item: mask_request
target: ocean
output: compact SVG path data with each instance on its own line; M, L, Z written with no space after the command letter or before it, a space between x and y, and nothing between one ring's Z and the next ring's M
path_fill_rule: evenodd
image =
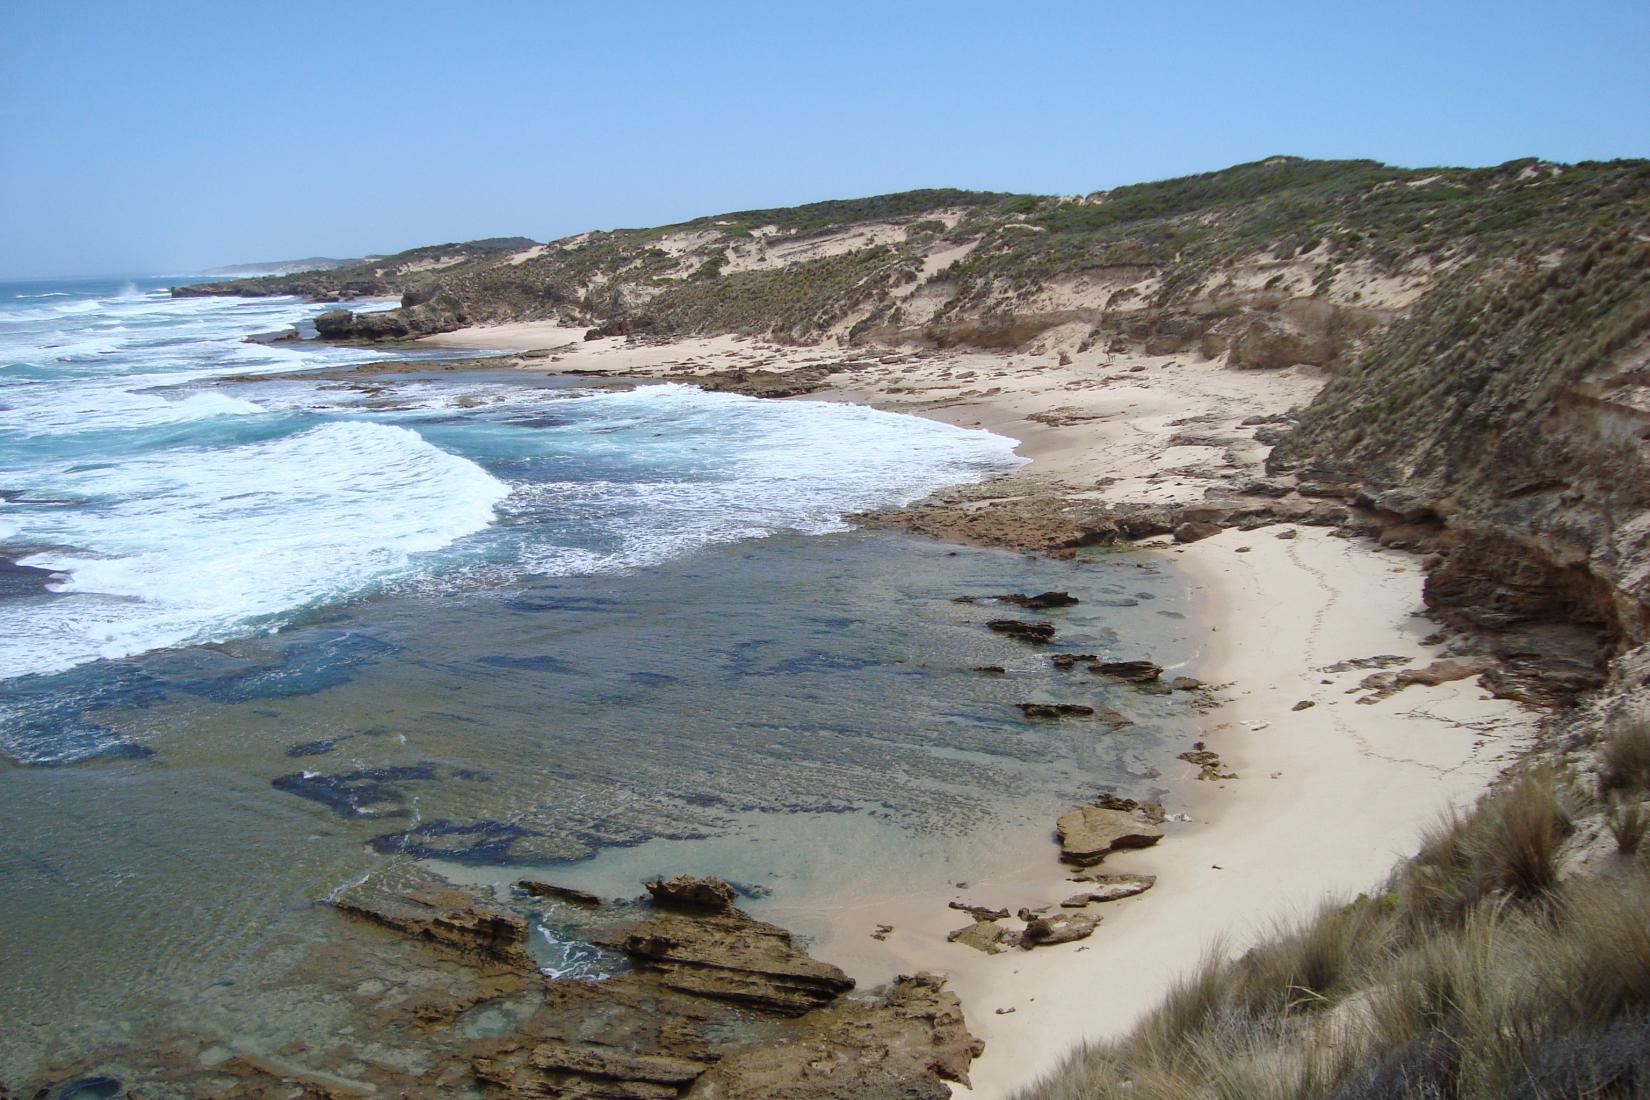
M455 352L247 342L245 336L306 324L327 305L287 299L171 298L162 278L0 284L0 1020L0 1083L23 1085L109 1050L179 1032L220 1036L236 1050L300 1060L365 1028L330 996L315 958L342 933L325 899L369 876L413 866L486 891L532 873L622 896L653 874L718 873L739 885L749 909L802 913L833 896L892 897L1023 865L1057 813L1102 790L1161 797L1166 763L1196 735L1188 703L1052 669L1049 652L1094 652L1183 664L1196 652L1187 586L1162 559L1101 551L1063 562L852 528L843 518L1016 468L1011 439L840 403L760 400L663 383L616 387L512 370L441 370ZM1068 589L1084 602L1053 613L1060 641L1043 651L989 632L983 622L1015 611L956 597ZM617 964L545 915L532 947L546 971L593 978ZM1134 721L1126 730L1022 718L1022 700L1115 706ZM401 359L406 370L343 381L294 373Z

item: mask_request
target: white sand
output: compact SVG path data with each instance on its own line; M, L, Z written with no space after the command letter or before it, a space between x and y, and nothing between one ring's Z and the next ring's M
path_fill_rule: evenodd
M973 1069L974 1097L1001 1098L1050 1069L1084 1039L1120 1036L1211 946L1234 952L1275 923L1376 886L1448 806L1469 803L1519 749L1534 725L1528 709L1491 698L1471 681L1410 689L1370 706L1348 694L1369 671L1323 672L1333 662L1393 653L1423 665L1434 655L1421 642L1434 625L1421 616L1420 571L1414 557L1305 527L1287 541L1274 529L1230 531L1187 547L1164 548L1200 588L1209 644L1196 672L1223 702L1208 712L1207 741L1239 779L1217 783L1192 782L1196 769L1186 766L1184 803L1167 807L1192 816L1154 849L1110 858L1103 869L1156 873L1159 885L1140 897L1090 909L1106 917L1096 935L1078 944L991 956L945 941L945 933L969 922L938 897L845 901L829 915L836 932L816 950L867 984L921 968L947 973L987 1051ZM1241 421L1308 402L1322 381L1309 371L1240 372L1188 355L1150 358L1050 347L1042 354L932 353L861 365L824 398L859 401L990 429L1020 440L1033 465L1008 479L1113 500L1191 501L1235 476L1256 473L1266 450ZM558 349L544 367L683 377L703 370L822 362L843 354L826 348L779 348L729 336L639 347L618 339L583 342L581 331L528 323L452 334L432 341L454 346ZM1016 835L1004 841L1025 847L1023 869L1010 879L972 882L955 896L1008 909L1045 904L1079 891L1060 868L1052 840ZM878 923L896 926L884 943L869 938Z

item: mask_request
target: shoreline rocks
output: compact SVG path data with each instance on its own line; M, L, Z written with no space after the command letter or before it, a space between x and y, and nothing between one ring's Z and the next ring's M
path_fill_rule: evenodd
M855 981L835 966L817 961L794 945L791 934L776 926L752 919L732 904L733 889L719 879L683 876L666 882L649 882L654 914L648 918L597 933L594 942L622 951L634 964L668 988L714 999L754 1005L780 1014L799 1015L827 1004L854 987Z
M1058 819L1056 831L1061 847L1060 860L1079 866L1090 866L1102 862L1107 855L1116 850L1147 847L1156 844L1164 835L1156 827L1136 819L1132 813L1098 806L1086 806L1067 812Z

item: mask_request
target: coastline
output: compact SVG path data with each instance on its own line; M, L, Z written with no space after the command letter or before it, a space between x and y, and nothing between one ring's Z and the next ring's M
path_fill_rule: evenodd
M1305 916L1321 902L1374 888L1446 808L1470 803L1529 734L1536 711L1486 694L1469 679L1411 688L1367 705L1355 694L1372 667L1326 668L1341 662L1389 655L1413 666L1440 656L1424 639L1435 625L1423 617L1415 557L1316 528L1275 525L1220 533L1185 546L1152 540L1197 586L1209 642L1193 673L1212 687L1206 740L1237 779L1199 784L1190 765L1177 779L1194 794L1169 810L1190 815L1155 848L1108 858L1105 870L1155 873L1157 887L1140 897L1093 907L1106 920L1092 937L1076 945L991 956L945 940L966 918L945 906L952 897L1010 909L1056 902L1074 890L1048 841L1011 881L976 882L950 896L847 905L828 914L836 932L816 949L868 985L917 968L946 973L986 1051L974 1065L972 1097L1005 1097L1052 1069L1081 1041L1119 1036L1216 942L1234 952L1277 922ZM860 352L851 370L811 398L860 402L1011 436L1032 465L978 487L964 487L944 503L966 513L978 496L1020 499L1057 487L1069 499L1189 504L1258 470L1267 446L1241 427L1308 401L1322 380L1298 368L1269 372L1231 371L1193 356L1127 357L1050 345L1037 354ZM732 336L635 345L618 338L584 342L582 330L527 324L447 334L428 343L547 352L528 368L692 381L728 371L807 370L850 353L820 348L779 348ZM885 942L870 939L879 922L896 926Z

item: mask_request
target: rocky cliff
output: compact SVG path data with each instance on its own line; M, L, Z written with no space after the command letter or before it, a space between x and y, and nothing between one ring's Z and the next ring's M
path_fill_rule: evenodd
M1329 383L1270 457L1271 471L1358 485L1357 499L1388 527L1401 527L1431 551L1425 598L1446 617L1487 632L1502 656L1540 660L1560 686L1575 690L1600 683L1609 658L1650 638L1650 248L1640 205L1638 226L1612 225L1582 235L1569 248L1527 252L1508 261L1465 268L1423 301L1389 337Z

